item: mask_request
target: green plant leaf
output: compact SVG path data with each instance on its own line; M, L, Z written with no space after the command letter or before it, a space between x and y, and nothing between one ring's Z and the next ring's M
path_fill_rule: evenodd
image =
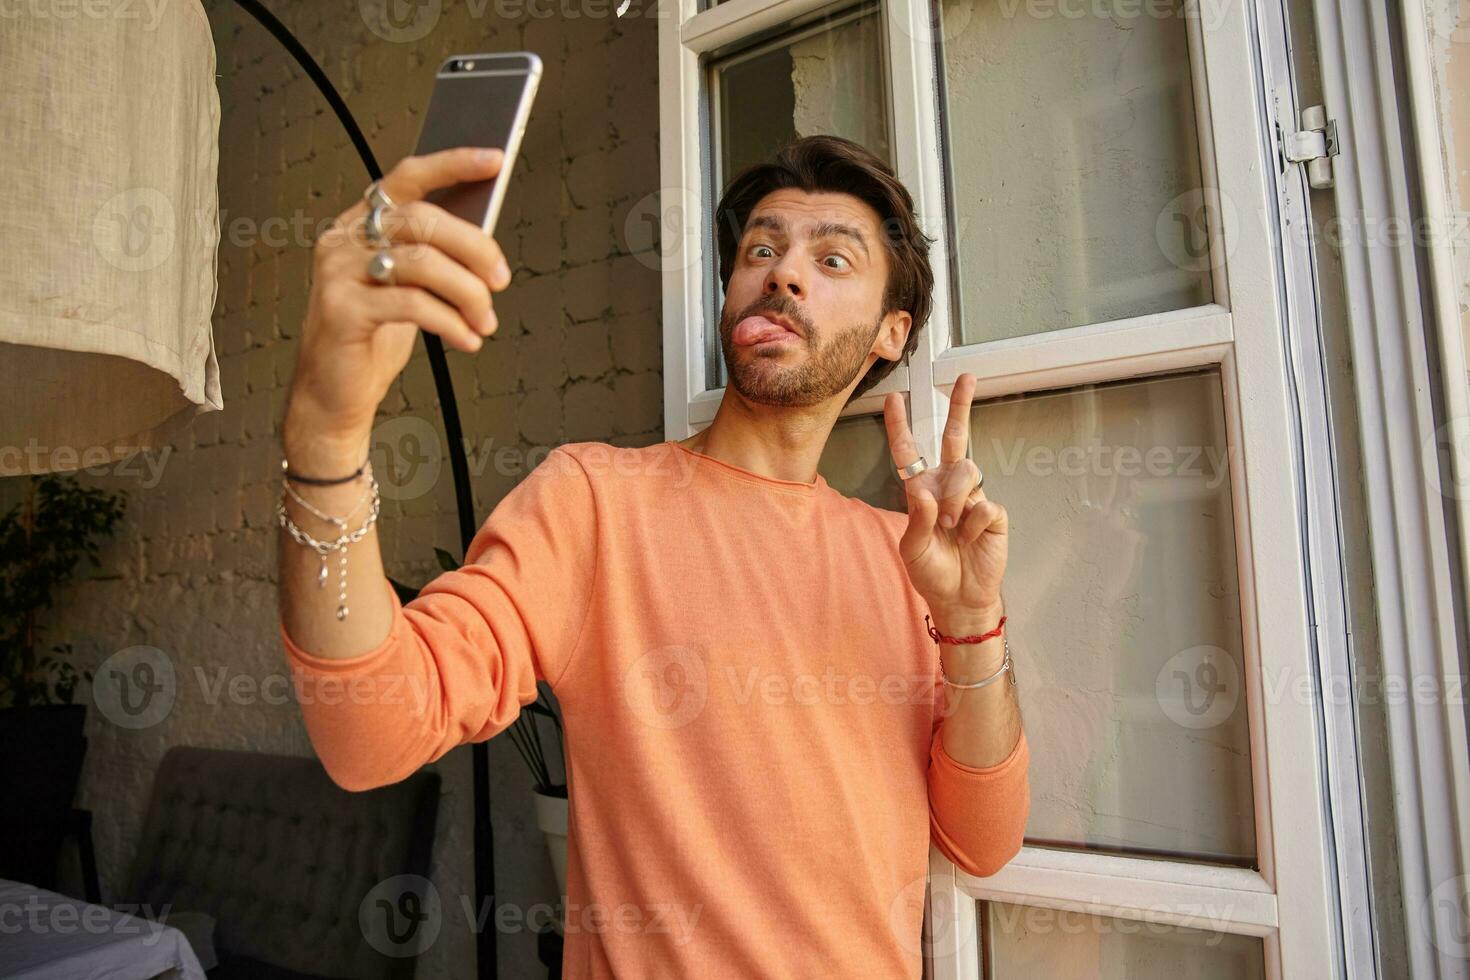
M447 571L455 571L460 567L460 563L453 555L443 548L435 547L434 551L441 567Z

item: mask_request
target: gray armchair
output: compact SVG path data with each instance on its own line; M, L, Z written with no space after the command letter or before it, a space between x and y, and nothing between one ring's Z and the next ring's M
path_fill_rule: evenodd
M416 961L402 932L390 929L391 941L405 944L385 950L381 935L372 942L358 919L365 897L383 882L405 874L426 881L430 871L440 780L438 774L423 770L398 784L360 793L347 792L334 783L316 759L176 746L167 752L159 768L124 900L159 911L200 913L214 919L213 945L219 959L211 978L412 978Z

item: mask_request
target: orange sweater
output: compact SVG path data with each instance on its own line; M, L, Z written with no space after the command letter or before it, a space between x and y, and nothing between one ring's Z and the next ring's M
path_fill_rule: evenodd
M907 518L841 495L820 477L812 484L769 478L669 442L634 449L587 441L558 447L500 502L475 536L462 569L440 575L406 606L388 589L395 610L392 632L378 649L345 661L313 657L280 629L298 686L330 679L358 696L301 698L306 727L325 768L340 785L355 790L393 783L464 743L489 739L509 726L546 680L563 710L570 795L564 974L568 978L919 978L920 935L929 841L973 875L991 875L1018 852L1028 811L1028 750L1024 735L1008 759L985 770L961 765L943 752L937 646L925 632L926 604L908 582L896 545Z

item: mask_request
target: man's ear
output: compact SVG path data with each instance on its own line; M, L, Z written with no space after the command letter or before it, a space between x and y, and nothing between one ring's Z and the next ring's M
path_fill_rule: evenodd
M874 344L874 350L882 357L888 360L897 361L901 360L912 321L911 313L900 310L887 313Z

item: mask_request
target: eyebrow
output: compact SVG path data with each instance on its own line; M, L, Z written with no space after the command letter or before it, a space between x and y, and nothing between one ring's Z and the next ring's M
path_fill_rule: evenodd
M825 221L816 224L814 237L819 239L831 237L844 237L852 240L863 253L865 258L870 258L865 238L860 230L839 222ZM746 231L758 228L767 228L782 237L788 236L785 221L780 216L769 214L762 214L749 219Z

